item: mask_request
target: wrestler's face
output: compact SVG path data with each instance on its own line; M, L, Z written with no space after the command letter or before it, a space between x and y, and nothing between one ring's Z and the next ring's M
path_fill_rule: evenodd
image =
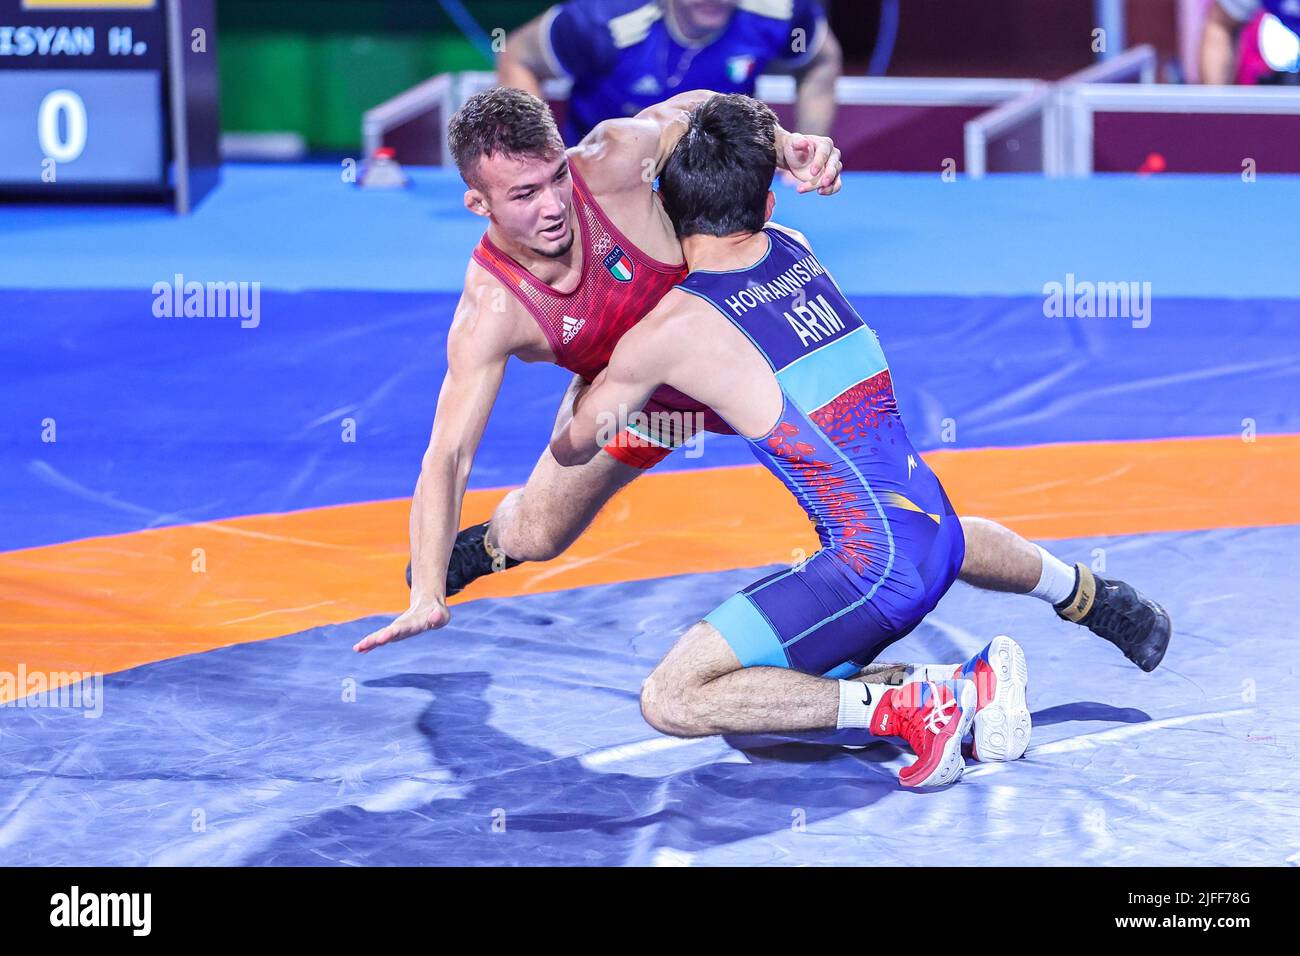
M670 0L675 15L682 28L694 35L720 30L727 24L737 5L738 0Z
M561 151L552 156L515 158L496 154L481 159L476 173L482 188L467 190L466 206L476 213L489 216L506 238L542 256L555 259L567 253L574 243L573 188L566 154Z

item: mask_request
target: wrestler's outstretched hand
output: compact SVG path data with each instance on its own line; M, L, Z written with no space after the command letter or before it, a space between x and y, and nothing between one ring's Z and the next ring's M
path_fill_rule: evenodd
M410 638L430 630L435 630L445 626L450 620L450 612L444 599L430 599L415 603L389 625L373 632L353 646L353 651L364 653L378 646Z
M838 192L841 187L842 160L840 151L829 137L791 133L779 143L781 164L798 183L797 191L803 193L815 190L821 195L828 196Z

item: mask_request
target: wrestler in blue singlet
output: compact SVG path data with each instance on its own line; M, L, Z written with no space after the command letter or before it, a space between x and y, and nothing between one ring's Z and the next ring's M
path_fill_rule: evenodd
M768 434L750 441L755 456L785 484L814 522L823 548L805 562L762 579L729 599L706 618L728 641L744 666L771 665L835 677L848 676L876 658L885 646L905 636L935 606L957 576L965 553L961 526L938 479L909 442L895 402L889 370L879 342L811 252L787 233L768 227L769 252L751 268L724 272L692 271L679 288L705 299L745 334L771 367L784 396L780 418Z

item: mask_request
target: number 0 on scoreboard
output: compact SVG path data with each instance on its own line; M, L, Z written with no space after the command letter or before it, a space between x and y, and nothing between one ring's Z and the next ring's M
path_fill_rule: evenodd
M218 169L215 28L212 0L117 0L0 0L0 167L0 196L35 200L62 195L97 197L131 196L168 198L183 212L215 183Z

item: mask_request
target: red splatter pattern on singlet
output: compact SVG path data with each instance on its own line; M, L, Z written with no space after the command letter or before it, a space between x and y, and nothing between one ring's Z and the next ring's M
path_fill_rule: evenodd
M797 423L782 419L772 430L765 441L772 455L780 460L786 472L794 476L815 510L835 529L836 546L829 551L857 575L865 575L874 562L872 552L876 548L868 536L875 534L868 511L846 481L829 462L817 458L815 445L800 438L801 431Z
M896 421L901 425L889 370L885 370L855 385L819 409L813 411L809 416L837 445L853 450L865 443L893 440L889 434L882 436L880 429L892 430Z

